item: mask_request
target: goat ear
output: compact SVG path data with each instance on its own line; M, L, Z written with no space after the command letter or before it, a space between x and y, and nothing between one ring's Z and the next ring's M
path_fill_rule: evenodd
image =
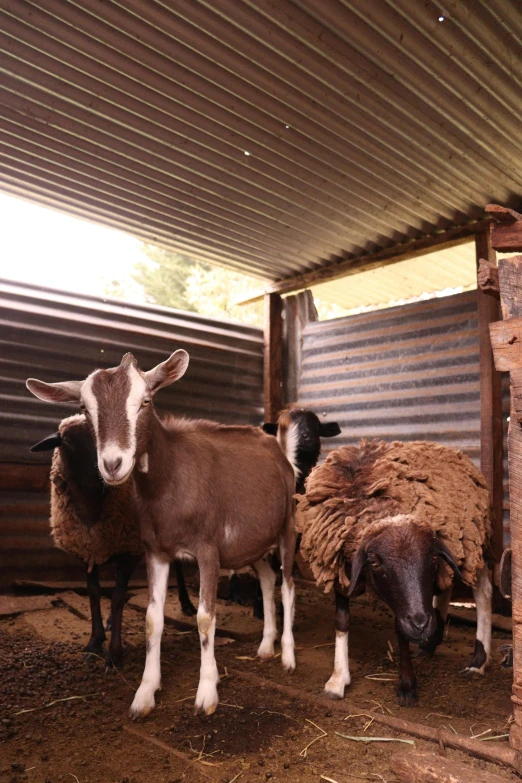
M163 387L171 384L180 379L185 373L189 363L189 354L185 351L181 349L173 353L168 359L151 370L144 373L146 383L151 393L154 393Z
M352 562L349 588L347 593L348 597L353 593L367 560L367 556L364 542L358 549Z
M53 450L57 447L62 444L62 438L59 431L48 436L42 440L30 447L30 452L37 452Z
M263 431L268 434L275 436L277 435L278 425L277 423L269 423L265 422L262 426Z
M319 433L321 437L334 437L341 434L341 430L339 426L336 422L325 422L320 424Z
M460 579L463 579L462 574L452 554L446 545L437 537L435 543L436 550L439 556L447 562L454 572Z
M38 398L44 401L56 403L71 402L76 402L80 400L81 391L84 381L69 381L57 383L47 383L33 378L26 380L26 386L31 393Z
M122 357L121 363L120 361L120 366L127 368L131 365L137 366L137 362L135 358L132 353L128 352Z

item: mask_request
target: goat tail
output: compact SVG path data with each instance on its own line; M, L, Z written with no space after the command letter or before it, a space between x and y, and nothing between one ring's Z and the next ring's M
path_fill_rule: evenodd
M297 422L291 422L287 428L282 426L280 421L277 433L277 438L279 445L293 469L296 481L299 479L301 472L297 462L299 441L299 430Z

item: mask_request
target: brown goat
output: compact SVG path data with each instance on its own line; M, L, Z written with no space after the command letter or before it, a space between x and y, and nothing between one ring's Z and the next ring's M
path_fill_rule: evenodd
M190 357L180 349L160 365L147 372L140 371L132 354L126 354L118 367L93 372L86 380L49 384L31 378L26 385L38 398L53 402L77 401L87 417L96 443L99 469L105 481L114 487L133 477L140 530L146 553L150 597L147 612L147 653L143 678L130 709L131 717L145 716L155 707L154 694L161 684L160 647L164 618L164 605L170 562L176 558L196 559L200 572L200 598L197 616L201 647L200 679L195 702L196 709L211 715L218 703L217 684L219 679L214 650L216 592L220 567L234 569L253 564L261 581L265 606L264 635L257 654L263 658L273 656L276 634L274 592L275 574L263 557L278 545L282 559L284 624L282 640L282 667L291 672L295 667L293 631L294 588L291 574L295 547L294 516L294 471L276 441L258 428L220 425L212 422L157 418L151 398L161 388L183 377Z

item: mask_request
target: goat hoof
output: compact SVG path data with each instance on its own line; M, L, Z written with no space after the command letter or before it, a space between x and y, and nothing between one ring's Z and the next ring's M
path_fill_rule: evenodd
M195 714L202 713L208 716L214 713L218 704L218 696L216 684L216 681L209 680L205 680L199 683L195 701Z
M144 690L140 693L141 687L137 691L129 711L129 717L133 720L146 717L155 707L154 691Z

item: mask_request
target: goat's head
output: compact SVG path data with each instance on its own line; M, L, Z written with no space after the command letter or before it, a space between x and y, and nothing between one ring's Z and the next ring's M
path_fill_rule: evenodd
M335 437L341 433L339 426L336 422L321 422L317 415L312 411L302 408L290 408L280 413L277 423L263 423L262 429L269 434L277 435L278 427L288 430L291 424L296 425L298 432L298 446L300 450L309 451L320 450L320 437Z
M35 379L29 379L26 384L28 389L40 399L51 402L78 402L87 419L96 447L99 471L106 482L111 485L121 484L129 478L137 461L145 454L152 411L152 397L161 388L181 378L187 369L189 357L186 351L178 350L164 362L147 372L143 372L138 368L135 358L129 353L125 354L119 366L105 370L96 370L83 381L70 381L49 384Z
M349 594L353 592L364 567L370 581L378 596L387 603L395 614L399 630L412 642L424 643L432 637L437 628L437 621L433 607L433 598L435 578L442 559L449 564L456 574L460 575L459 569L449 550L429 527L410 522L391 524L361 544L353 560L350 583Z

